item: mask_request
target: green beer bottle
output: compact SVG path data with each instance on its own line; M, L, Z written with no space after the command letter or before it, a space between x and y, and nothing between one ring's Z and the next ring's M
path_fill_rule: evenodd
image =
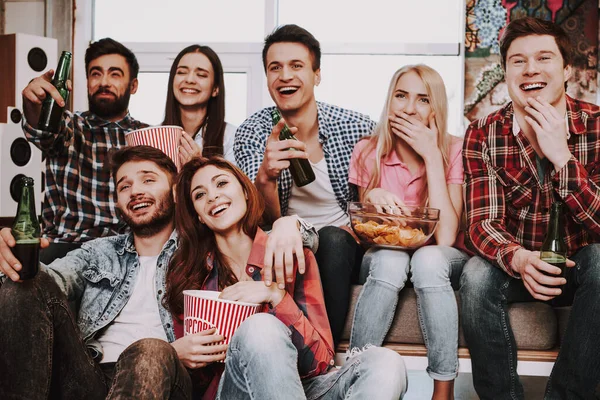
M314 181L316 177L308 159L302 159L294 158L288 160L290 164L289 170L297 187L302 187ZM282 140L292 139L297 140L286 124L280 132L279 139ZM278 109L276 108L272 110L272 121L275 126L281 119L281 115Z
M17 213L12 226L12 234L17 244L12 249L13 254L19 261L22 268L18 272L21 280L31 279L37 274L39 267L40 227L35 210L34 182L33 178L27 177L23 177L21 181L21 193L20 200L18 204Z
M555 201L552 205L550 215L549 227L541 248L541 260L546 262L561 269L561 275L552 275L550 276L565 277L566 270L567 248L564 238L563 217L564 219L563 210L564 206L562 202ZM564 286L559 288L564 290Z
M42 108L38 124L38 129L49 132L58 132L63 112L65 107L62 108L48 93L42 105ZM67 81L69 77L71 66L72 56L71 52L63 51L53 78L52 83L61 95L65 102L65 106L68 100L69 94L67 86Z

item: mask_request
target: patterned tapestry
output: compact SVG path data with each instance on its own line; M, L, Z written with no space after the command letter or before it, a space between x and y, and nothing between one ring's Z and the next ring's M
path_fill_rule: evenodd
M466 0L465 67L465 117L470 121L480 118L499 108L509 101L508 93L500 60L499 47L499 40L504 28L509 21L525 16L533 16L558 23L568 32L573 45L573 72L568 84L567 93L573 97L594 103L596 102L598 45L599 36L598 23L598 0Z

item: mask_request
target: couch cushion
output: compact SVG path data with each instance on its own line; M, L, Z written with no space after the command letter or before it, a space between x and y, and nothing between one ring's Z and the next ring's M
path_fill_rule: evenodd
M553 308L543 302L529 302L525 303L514 303L509 306L509 316L518 348L524 350L546 350L557 346L557 335L558 331L557 318ZM416 295L413 288L406 287L401 291L395 317L390 330L386 338L386 343L424 344L417 314ZM355 305L362 286L356 284L352 289L351 304L342 339L349 340ZM466 346L461 327L459 339L459 346L464 347ZM566 322L566 316L562 317Z

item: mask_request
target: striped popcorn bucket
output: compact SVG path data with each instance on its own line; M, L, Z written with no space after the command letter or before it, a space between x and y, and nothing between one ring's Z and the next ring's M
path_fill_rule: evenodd
M162 151L172 159L179 171L180 166L178 152L179 144L183 130L181 127L175 126L155 126L132 131L126 133L125 138L127 145L131 146L144 145L150 146L158 149Z
M218 299L220 292L215 291L197 290L187 290L183 292L184 296L184 334L187 335L197 333L215 327L217 328L217 332L225 337L224 343L228 345L236 330L245 319L261 310L262 305L258 304Z

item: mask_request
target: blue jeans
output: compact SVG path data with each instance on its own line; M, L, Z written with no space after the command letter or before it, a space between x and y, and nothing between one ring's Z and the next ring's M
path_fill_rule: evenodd
M401 356L392 350L373 347L348 360L340 370L333 369L329 373L311 378L301 379L297 368L298 352L292 341L290 330L274 316L262 312L249 318L237 329L228 348L224 372L219 385L217 399L258 399L262 400L277 399L320 399L324 400L343 399L400 399L406 391L407 385L406 370Z
M410 268L412 282L416 291L419 320L425 343L428 349L428 374L434 379L444 381L453 380L458 374L458 312L455 295L452 286L457 287L462 268L468 259L467 255L455 248L446 246L426 246L417 250L411 257L405 251L371 248L365 255L361 269L361 279L367 277L358 299L355 312L350 342L350 348L362 348L368 344L379 346L383 343L393 321L400 291L404 288Z
M512 278L503 271L479 257L473 257L465 266L460 281L460 287L463 329L468 345L472 361L474 386L481 399L524 399L523 388L517 373L517 349L507 310L509 302L536 301L525 288L521 280ZM600 395L600 299L600 245L594 244L581 249L570 258L576 262L576 266L567 270L567 289L561 296L561 302L573 300L572 307L563 342L547 386L545 399L595 398Z

